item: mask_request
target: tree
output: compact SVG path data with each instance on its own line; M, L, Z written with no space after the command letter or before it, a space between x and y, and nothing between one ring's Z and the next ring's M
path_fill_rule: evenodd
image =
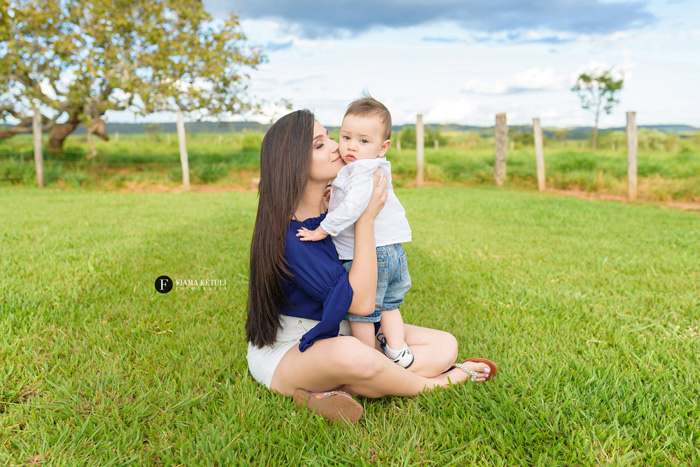
M82 123L88 128L88 142L93 134L108 140L102 117L107 110L131 110L144 115L152 112L182 110L200 118L218 117L258 109L256 105L246 98L248 70L254 69L266 59L259 48L247 46L236 15L215 22L205 10L200 0L0 0L3 10L0 19L0 119L6 122L11 118L17 123L9 128L0 129L0 139L31 132L33 108L38 105L42 115L43 131L49 133L49 150L61 149L66 138Z
M572 90L577 93L581 101L581 105L583 109L591 110L595 116L595 122L593 138L592 149L596 149L598 137L598 124L601 111L605 111L606 114L610 114L613 107L620 101L616 99L616 93L622 89L623 86L624 76L617 80L612 76L612 69L602 71L596 70L587 71L580 74Z
M425 128L424 147L431 147L434 145L434 141L437 140L440 147L446 147L449 143L449 138L446 134L441 133L439 125L431 126L433 125L426 125Z
M508 133L508 139L519 147L534 146L534 134L532 130L528 129L524 131L522 127L510 127Z
M416 148L416 139L417 139L415 127L412 125L407 125L409 126L404 126L398 135L398 139L400 139L402 146L408 148Z

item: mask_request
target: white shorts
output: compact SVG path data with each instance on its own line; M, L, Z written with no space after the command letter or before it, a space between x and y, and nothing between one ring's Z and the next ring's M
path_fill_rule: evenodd
M260 383L269 388L274 373L279 363L287 352L292 348L299 345L301 337L314 327L319 321L308 319L280 315L280 322L282 326L278 331L276 341L271 345L258 348L249 342L248 349L247 358L249 369L253 377ZM347 320L343 320L340 324L339 336L347 336L351 335L350 327Z

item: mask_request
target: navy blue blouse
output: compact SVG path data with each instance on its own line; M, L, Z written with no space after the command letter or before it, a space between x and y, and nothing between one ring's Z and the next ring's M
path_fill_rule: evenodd
M315 230L326 216L325 212L319 217L307 219L301 222L292 219L286 233L286 242L285 257L292 275L284 284L284 290L288 298L289 306L282 308L281 313L288 316L304 318L320 321L317 325L306 333L301 339L299 347L301 353L319 339L334 337L338 335L340 322L345 318L353 298L353 294L348 275L340 261L331 236L328 236L321 241L314 242L310 241L302 242L296 235L299 228L304 227L310 230Z

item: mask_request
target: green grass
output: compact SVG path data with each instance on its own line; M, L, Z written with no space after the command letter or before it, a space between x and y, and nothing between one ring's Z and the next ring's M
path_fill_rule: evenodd
M121 135L119 143L97 141L98 157L89 161L84 158L90 152L83 136L73 136L67 140L65 153L61 155L47 154L44 171L46 186L105 189L128 188L134 185L163 185L173 187L181 184L182 177L176 136L158 135ZM580 147L581 141L550 141L545 149L545 162L548 188L627 196L627 149L619 141L614 151L609 144L602 144L596 153ZM235 185L248 187L252 178L258 176L260 147L263 133L245 132L224 134L219 145L219 135L191 133L188 137L190 178L194 184ZM670 148L661 145L640 148L638 157L639 199L657 201L700 201L700 137L688 138ZM425 180L430 183L445 185L476 185L493 183L493 140L489 139L459 140L469 134L454 133L450 138L451 144L436 150L431 147L425 149ZM27 136L0 141L0 185L22 184L31 185L36 183L31 138ZM507 166L508 184L533 189L537 187L534 148L518 142L513 150L509 150ZM405 146L401 152L392 146L387 156L393 166L393 175L397 186L404 186L416 179L416 151ZM479 140L476 150L467 146Z
M249 244L256 207L255 193L127 194L0 187L0 443L0 465L23 465L40 460L46 465L301 465L628 465L698 465L700 378L700 217L696 214L650 207L590 201L491 188L397 189L414 231L414 241L405 245L414 285L401 309L407 322L451 331L460 341L460 357L483 356L499 362L499 375L487 385L465 384L411 398L361 399L366 414L355 427L331 426L257 384L247 371L244 325ZM226 279L227 290L154 291L155 278L165 274L174 279Z
M160 135L157 140L153 135L121 135L119 143L97 140L98 157L90 160L85 159L90 152L84 136L71 137L66 141L64 154L44 154L44 173L46 186L109 189L127 187L131 184L143 185L156 184L175 186L182 183L182 174L177 136ZM188 155L191 182L198 184L210 184L218 182L249 185L250 181L248 173L259 170L260 148L263 135L252 131L222 135L221 145L218 141L218 135L192 133L188 135ZM0 141L0 185L36 184L34 158L31 137L16 137L10 140ZM240 178L245 174L245 184Z
M626 149L614 151L602 150L595 152L568 147L545 149L546 184L549 189L580 190L593 193L605 193L625 196L627 192L627 158ZM638 159L639 196L644 199L662 201L677 200L700 201L700 150L689 149L675 154L661 151L640 152ZM425 181L441 184L492 184L494 156L492 148L470 149L448 148L425 150ZM520 148L508 152L507 166L508 184L537 189L537 180L534 152L533 148ZM397 182L400 187L415 179L416 169L416 151L411 149L390 153L388 157L392 162L392 174L396 174Z

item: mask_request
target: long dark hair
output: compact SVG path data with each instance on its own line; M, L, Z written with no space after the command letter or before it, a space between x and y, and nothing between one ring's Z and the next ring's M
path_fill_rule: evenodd
M310 173L312 153L314 115L307 110L299 110L280 118L267 132L263 140L261 150L261 174L259 186L259 203L251 246L249 289L246 329L247 340L258 347L274 343L280 324L279 314L281 307L288 303L283 288L284 279L290 275L284 258L286 233L291 219L302 198Z

